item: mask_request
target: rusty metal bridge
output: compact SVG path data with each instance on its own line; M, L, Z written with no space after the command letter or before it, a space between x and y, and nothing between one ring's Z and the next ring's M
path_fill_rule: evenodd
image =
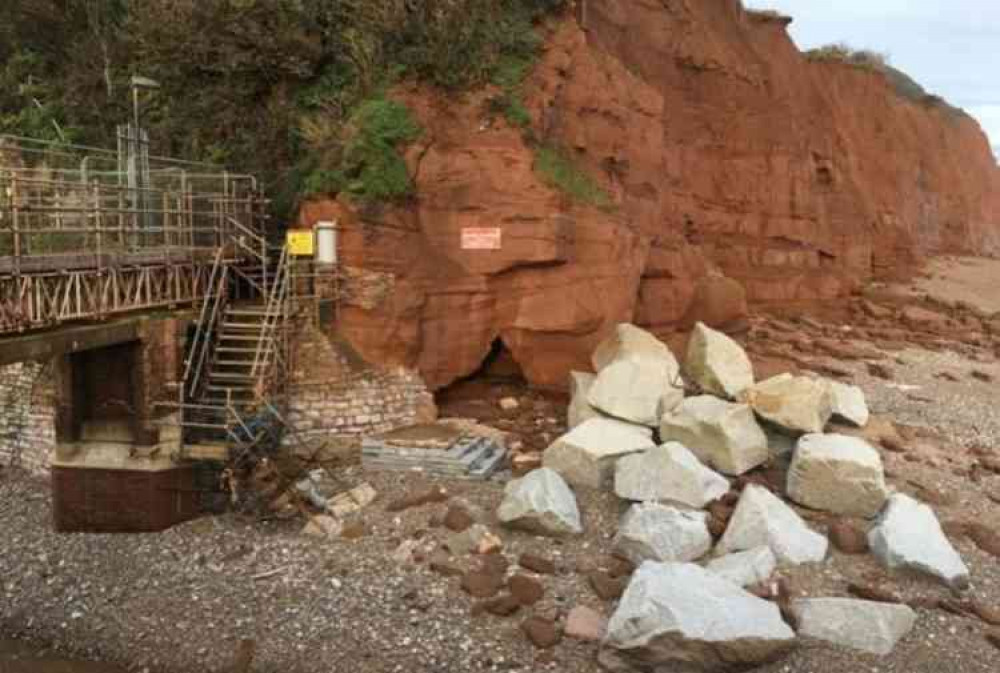
M118 152L0 136L0 336L56 326L70 321L97 320L139 310L180 307L201 301L209 290L209 276L218 250L230 261L250 261L266 274L267 246L263 231L267 204L253 176L231 173L213 166L152 157L144 169L142 183L137 185Z

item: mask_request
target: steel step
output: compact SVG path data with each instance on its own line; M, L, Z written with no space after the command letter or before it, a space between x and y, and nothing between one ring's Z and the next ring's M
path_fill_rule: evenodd
M215 352L240 353L246 353L250 354L257 353L258 349L254 348L226 347L217 347ZM262 355L270 352L271 348L264 348L259 350Z

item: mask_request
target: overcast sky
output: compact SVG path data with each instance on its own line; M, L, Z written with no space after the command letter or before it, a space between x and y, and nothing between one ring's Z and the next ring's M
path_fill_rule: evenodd
M789 31L802 50L834 42L845 42L855 48L867 48L887 54L891 64L913 77L931 93L937 94L976 117L991 139L995 151L1000 157L1000 0L745 0L747 7L776 9L795 17Z

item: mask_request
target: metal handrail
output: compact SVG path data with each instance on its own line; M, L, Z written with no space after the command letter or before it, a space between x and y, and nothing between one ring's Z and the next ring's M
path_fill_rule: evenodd
M223 257L223 249L217 251L209 284L209 291L203 303L192 347L186 364L183 382L184 393L188 399L196 399L199 391L204 371L211 363L212 348L218 329L218 324L222 317L228 298L228 267Z

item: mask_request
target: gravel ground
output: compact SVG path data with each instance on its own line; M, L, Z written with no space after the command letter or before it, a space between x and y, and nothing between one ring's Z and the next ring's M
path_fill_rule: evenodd
M228 670L240 640L255 639L257 650L253 671L449 672L470 671L597 671L597 645L565 639L552 650L534 650L518 628L530 614L561 615L580 603L610 615L615 606L598 598L587 584L585 571L609 566L611 540L624 505L608 493L579 492L587 533L577 539L555 541L489 526L503 538L503 552L513 567L520 552L531 551L557 561L558 575L541 577L546 598L508 618L470 615L473 600L461 590L458 579L437 574L424 562L396 562L392 554L404 540L417 540L419 553L428 558L450 534L439 524L448 505L432 504L393 513L385 509L391 499L437 486L492 513L502 498L503 483L448 482L418 475L368 471L355 465L338 473L346 484L372 483L380 497L355 517L366 529L361 539L321 541L299 534L303 521L259 520L235 513L197 520L154 535L62 535L53 533L47 483L17 473L0 471L0 673L4 668L13 640L79 659L118 663L129 670L162 673ZM888 368L891 380L871 376L864 359L837 363L866 393L875 417L866 432L873 443L898 422L903 451L882 451L889 484L929 502L944 522L978 522L1000 531L1000 476L975 468L977 447L1000 447L1000 386L971 376L974 369L1000 379L1000 365L987 349L956 348L952 352L907 348L878 362ZM861 671L912 673L994 673L1000 669L1000 652L983 637L988 627L978 619L921 606L916 626L889 657L879 658L807 641L787 658L759 670L771 673L856 673ZM851 582L881 587L925 606L953 596L946 588L922 577L887 574L870 555L847 556L834 551L826 564L779 570L796 596L846 596ZM1000 609L1000 562L961 536L952 540L972 571L972 587L961 597ZM494 419L504 429L536 434L560 432L563 407L551 399L535 396L523 401L524 414ZM489 416L474 394L451 402ZM822 514L799 510L817 530L824 531L828 520ZM839 333L840 325L812 326L814 333ZM57 673L81 673L92 668L60 668Z

